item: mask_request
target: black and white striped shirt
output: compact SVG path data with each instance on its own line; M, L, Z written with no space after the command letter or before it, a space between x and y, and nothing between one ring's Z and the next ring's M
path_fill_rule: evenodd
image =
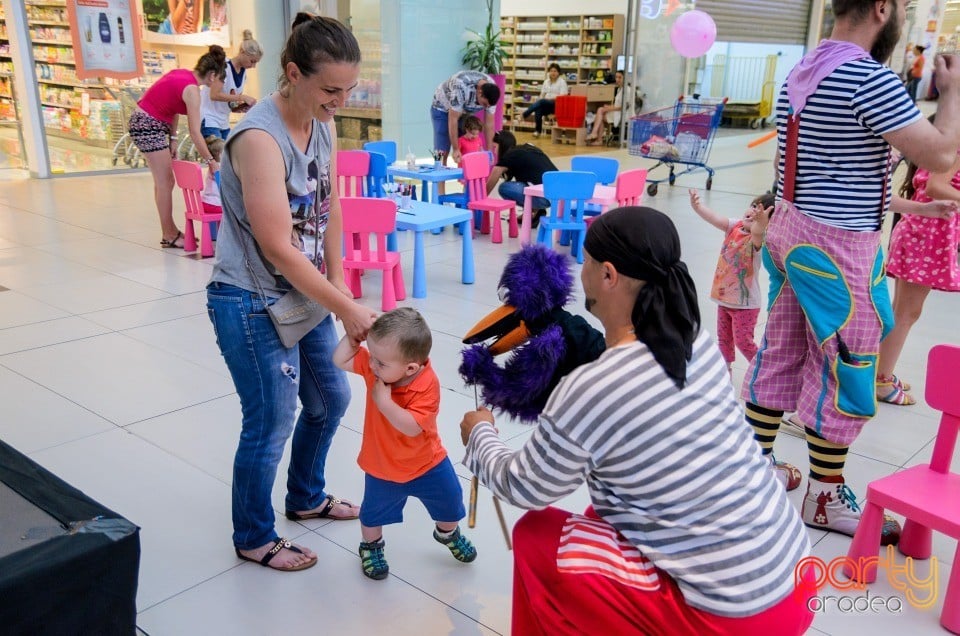
M894 72L870 58L844 63L822 81L801 111L797 175L794 202L803 213L828 225L856 231L877 231L880 227L883 215L890 203L892 174L887 179L887 191L881 191L889 159L889 146L882 135L912 124L922 116ZM780 173L783 174L786 152L786 118L788 113L787 82L781 90L777 103L778 143L780 154ZM782 193L782 177L777 190Z
M522 508L542 508L574 491L586 480L595 510L658 567L675 579L689 605L722 616L751 616L776 604L793 591L793 568L811 549L799 516L762 455L736 399L725 364L710 337L704 331L696 339L684 389L680 391L655 360L646 345L639 342L607 350L597 361L579 367L562 380L551 396L536 429L520 451L510 451L491 426L478 425L470 436L465 463L497 496Z

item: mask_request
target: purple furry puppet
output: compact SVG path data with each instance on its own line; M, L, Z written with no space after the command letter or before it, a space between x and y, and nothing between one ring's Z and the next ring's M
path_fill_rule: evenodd
M595 360L605 349L604 336L579 316L572 315L563 308L572 297L573 278L568 257L539 245L531 245L510 256L500 279L501 298L505 304L481 320L462 340L470 346L462 350L462 362L459 371L468 385L478 385L483 403L527 422L536 421L550 394L562 377L581 364ZM502 368L497 364L494 356L513 350Z

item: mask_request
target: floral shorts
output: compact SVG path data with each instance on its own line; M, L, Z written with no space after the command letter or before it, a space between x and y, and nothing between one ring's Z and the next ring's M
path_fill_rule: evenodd
M170 145L169 137L171 130L170 125L138 109L131 116L128 125L128 130L134 143L141 152L148 153L168 149Z

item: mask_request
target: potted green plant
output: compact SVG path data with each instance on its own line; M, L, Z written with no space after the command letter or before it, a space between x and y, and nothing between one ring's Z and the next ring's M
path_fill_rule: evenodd
M500 74L506 54L501 38L502 28L494 30L493 15L493 0L487 0L488 16L488 22L483 33L468 29L475 37L466 44L463 51L462 63L472 70L477 70L492 75Z
M467 29L474 37L464 45L462 63L471 70L476 70L490 75L501 90L502 95L505 89L505 78L501 73L506 54L501 37L503 29L494 26L493 5L493 0L487 0L488 22L483 33L471 29ZM497 105L497 111L495 117L495 128L500 129L502 125L503 98Z

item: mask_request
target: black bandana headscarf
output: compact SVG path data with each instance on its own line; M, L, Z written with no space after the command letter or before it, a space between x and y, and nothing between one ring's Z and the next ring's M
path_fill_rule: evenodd
M597 262L610 262L620 274L646 282L638 293L632 313L632 321L636 337L647 345L656 360L681 389L686 382L686 366L692 355L692 345L700 326L700 316L695 287L686 266L680 259L680 242L674 223L664 214L649 207L625 207L613 210L597 217L588 230L584 245L586 252Z

